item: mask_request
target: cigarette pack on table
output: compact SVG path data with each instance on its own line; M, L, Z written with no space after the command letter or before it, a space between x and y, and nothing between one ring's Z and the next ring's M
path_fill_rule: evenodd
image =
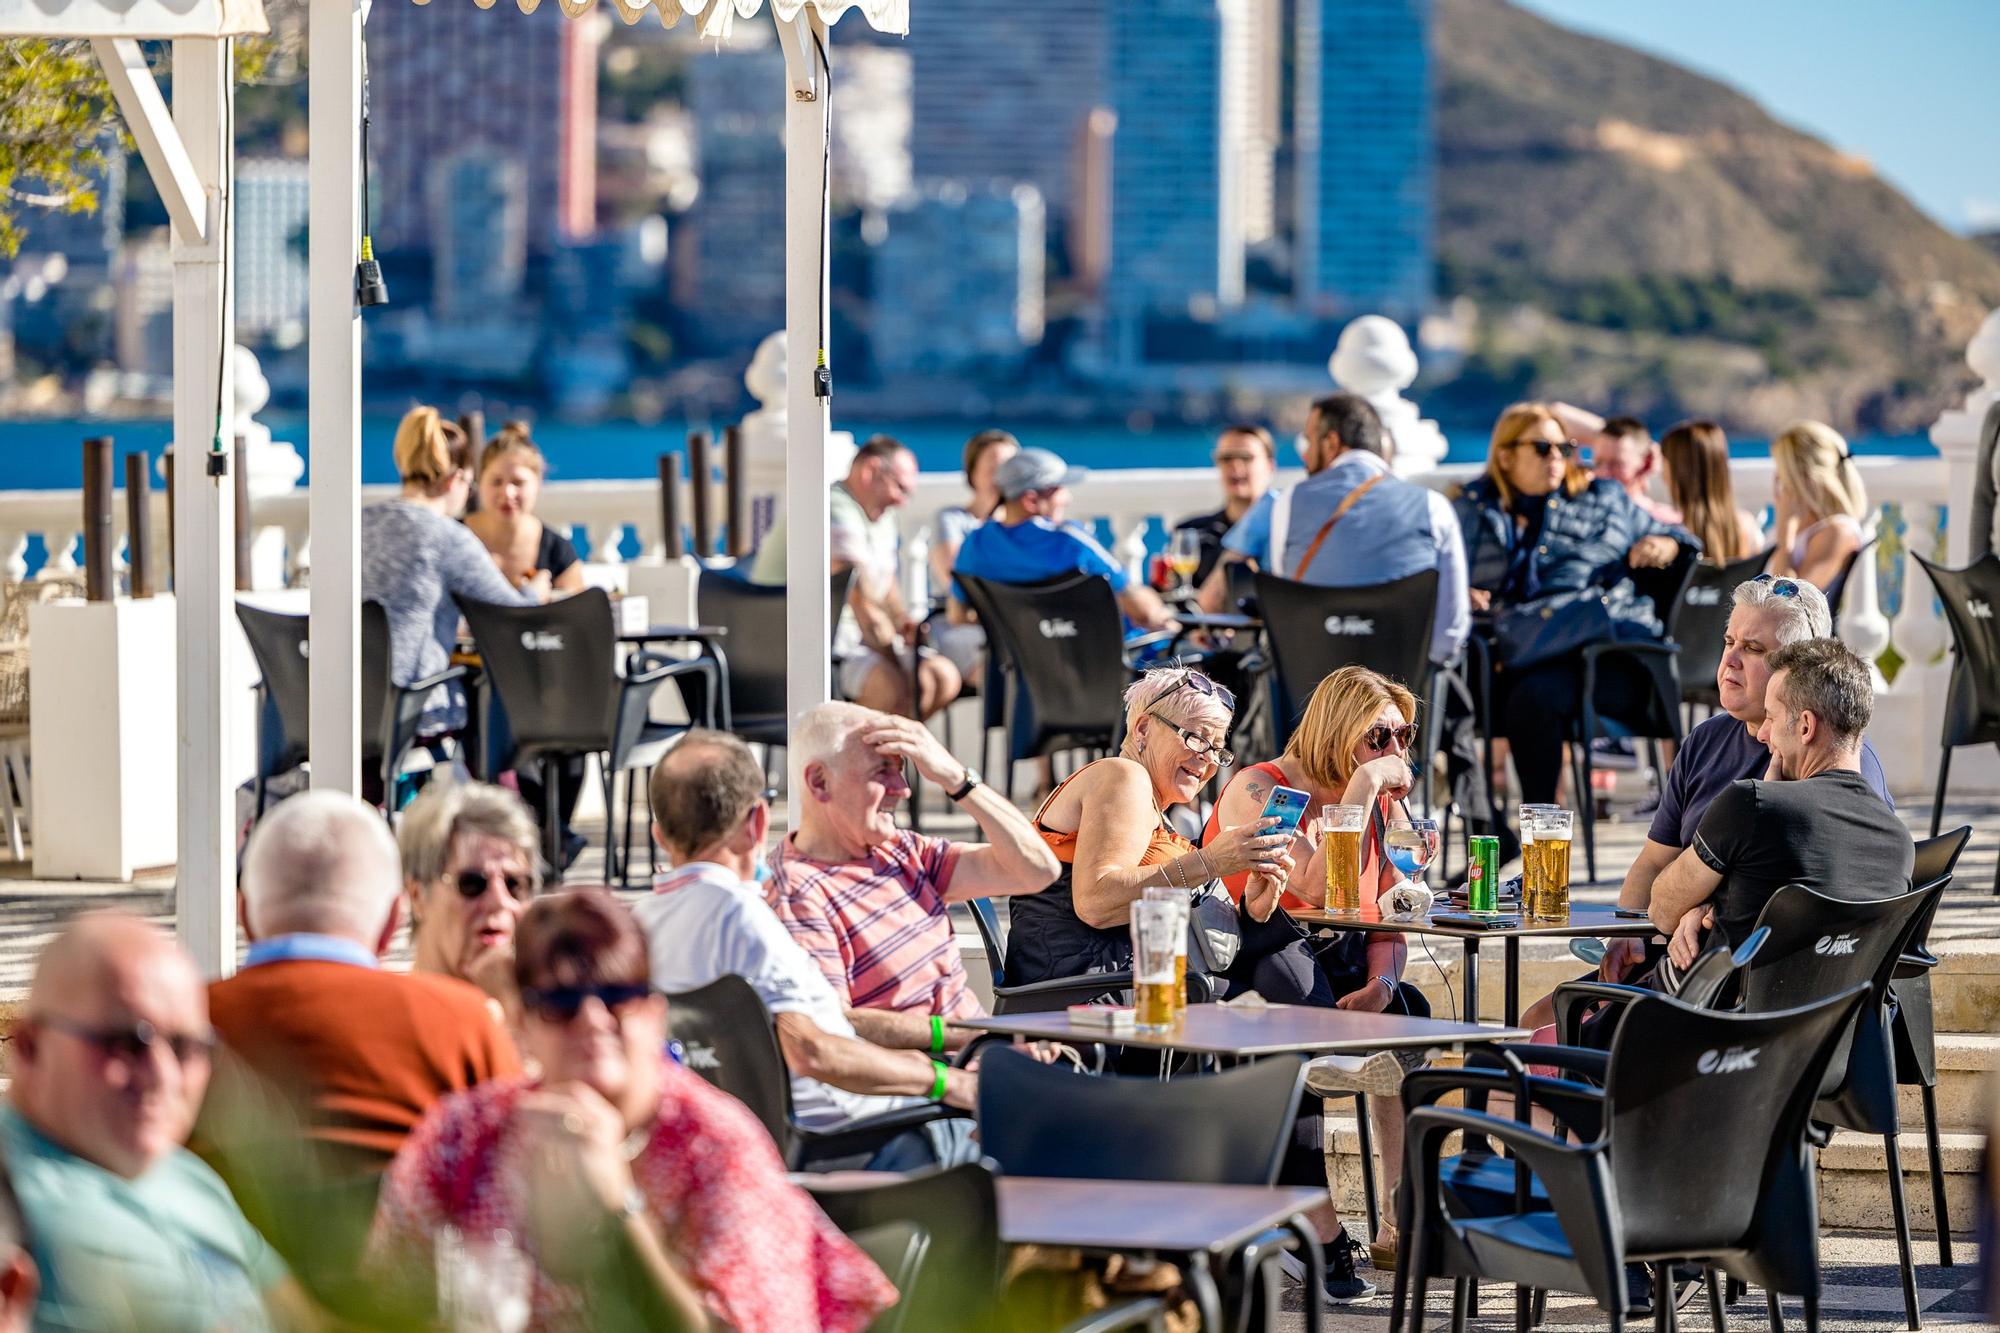
M614 603L618 632L626 634L641 634L651 627L648 597L628 594Z
M1133 1006L1105 1004L1076 1004L1068 1007L1067 1011L1072 1023L1103 1028L1114 1031L1134 1029L1136 1012Z

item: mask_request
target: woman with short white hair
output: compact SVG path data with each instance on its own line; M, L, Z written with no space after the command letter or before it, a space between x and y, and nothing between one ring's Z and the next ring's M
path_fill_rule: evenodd
M1119 754L1086 765L1054 790L1035 814L1035 827L1063 867L1054 884L1036 894L1013 898L1008 963L1010 985L1127 967L1132 957L1128 926L1131 905L1150 887L1193 888L1209 880L1248 873L1242 909L1258 921L1269 919L1292 868L1289 835L1264 832L1279 821L1261 819L1221 832L1201 849L1172 828L1164 812L1172 804L1189 804L1232 756L1224 747L1234 709L1233 696L1198 669L1149 669L1125 692L1126 734Z
M416 970L451 976L477 984L511 1011L515 1000L511 983L515 925L543 883L539 828L527 806L511 791L481 782L433 781L402 813L398 834Z

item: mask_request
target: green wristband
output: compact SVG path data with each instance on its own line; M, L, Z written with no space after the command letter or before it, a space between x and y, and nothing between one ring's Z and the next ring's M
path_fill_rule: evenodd
M932 1060L935 1076L929 1095L929 1100L933 1102L941 1102L945 1096L947 1081L948 1068L942 1061Z
M942 1017L938 1015L932 1015L929 1020L931 1037L929 1051L934 1055L942 1054L945 1049L945 1029Z

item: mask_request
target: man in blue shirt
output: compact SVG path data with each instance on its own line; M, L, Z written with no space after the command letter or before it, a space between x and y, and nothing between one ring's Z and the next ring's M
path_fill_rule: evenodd
M1471 626L1464 549L1455 512L1442 494L1391 475L1387 459L1388 437L1374 407L1357 395L1339 392L1313 403L1299 448L1309 476L1296 486L1267 492L1225 536L1223 564L1248 559L1260 569L1299 582L1334 588L1374 586L1436 568L1439 579L1430 657L1440 664L1454 660ZM1200 606L1210 614L1224 610L1228 597L1227 570L1218 566L1201 589Z
M1070 503L1070 487L1086 478L1086 469L1068 467L1060 457L1045 448L1022 449L998 468L995 481L1004 503L992 518L966 535L954 564L954 572L1001 583L1028 584L1075 572L1105 576L1127 621L1139 632L1173 627L1176 622L1158 594L1130 575L1090 534L1064 518ZM962 605L967 602L962 585L954 583L953 596Z

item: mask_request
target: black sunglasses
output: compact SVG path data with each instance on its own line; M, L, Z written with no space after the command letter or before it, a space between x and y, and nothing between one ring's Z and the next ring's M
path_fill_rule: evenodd
M1792 579L1774 576L1767 573L1756 576L1752 582L1769 586L1774 595L1787 598L1797 598L1800 594L1800 585Z
M614 1015L626 1008L651 996L654 988L645 984L605 984L579 987L524 988L520 994L524 1008L550 1023L565 1024L573 1022L588 999L595 998Z
M1512 443L1517 447L1526 447L1533 448L1539 456L1545 459L1558 451L1564 459L1574 458L1579 447L1572 441L1554 442L1543 440L1518 440Z
M32 1021L36 1024L74 1037L94 1047L108 1057L130 1065L142 1063L148 1058L154 1046L164 1044L179 1065L208 1060L217 1043L213 1034L166 1033L143 1018L123 1027L97 1028L55 1016L37 1016Z
M1234 712L1236 698L1231 691L1217 683L1204 673L1192 668L1182 668L1178 678L1172 681L1154 697L1147 707L1149 711L1181 688L1185 687L1214 698L1224 707Z
M501 881L508 896L517 902L526 902L534 893L536 885L531 877L513 873L494 875L475 870L464 870L450 877L461 897L469 901L477 899L486 893L494 878Z
M1392 739L1407 750L1411 747L1417 735L1417 728L1414 723L1393 727L1384 724L1375 724L1361 737L1365 746L1374 751L1386 751Z

